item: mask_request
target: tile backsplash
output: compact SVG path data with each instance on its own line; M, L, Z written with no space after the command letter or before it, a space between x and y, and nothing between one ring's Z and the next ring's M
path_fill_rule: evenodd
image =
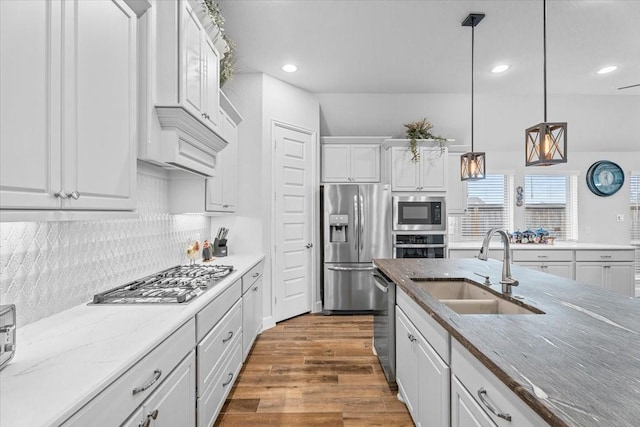
M211 234L210 218L197 215L169 215L169 180L166 173L158 168L144 164L139 164L137 179L138 203L138 218L83 221L0 223L0 304L16 304L19 327L61 311L91 301L94 294L114 287L143 276L187 261L185 251L187 240L194 237L209 238Z

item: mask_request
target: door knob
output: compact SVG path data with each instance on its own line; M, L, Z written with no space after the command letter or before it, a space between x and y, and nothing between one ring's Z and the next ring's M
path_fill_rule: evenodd
M308 249L313 247L313 244L311 243L309 243L304 246Z

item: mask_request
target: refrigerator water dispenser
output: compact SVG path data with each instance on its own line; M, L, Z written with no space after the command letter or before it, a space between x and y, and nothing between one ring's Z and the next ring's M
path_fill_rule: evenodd
M347 243L347 234L346 232L349 220L348 215L329 215L330 237L330 243Z

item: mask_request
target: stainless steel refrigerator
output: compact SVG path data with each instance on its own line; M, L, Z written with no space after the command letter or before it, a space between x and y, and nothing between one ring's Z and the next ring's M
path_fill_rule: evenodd
M352 184L324 185L323 194L323 237L324 241L323 254L323 313L327 313L371 311L379 309L382 304L380 293L376 292L372 276L373 269L372 258L392 258L391 225L391 204L390 189L388 185Z

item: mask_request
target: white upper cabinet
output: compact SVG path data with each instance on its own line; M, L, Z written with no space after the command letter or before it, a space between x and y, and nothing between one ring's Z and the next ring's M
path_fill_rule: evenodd
M146 49L141 56L142 70L140 77L142 88L142 104L140 114L143 124L138 154L140 159L157 164L185 170L204 176L215 176L216 155L226 148L228 142L223 134L220 110L219 65L221 55L216 46L222 45L219 30L211 21L202 2L183 0L158 0L141 21L141 32Z
M328 183L376 183L381 181L381 142L385 139L382 137L323 137L321 148L321 181Z
M412 160L413 156L409 148L401 147L392 147L391 175L392 191L409 191L413 192L420 191L428 192L439 191L446 191L447 173L447 152L446 148L432 147L419 147L420 158L417 162Z
M86 210L135 210L136 161L137 35L137 15L121 0L83 1L71 0L62 2L37 1L21 2L0 2L1 30L1 106L0 110L1 148L0 163L1 183L0 194L3 209Z

